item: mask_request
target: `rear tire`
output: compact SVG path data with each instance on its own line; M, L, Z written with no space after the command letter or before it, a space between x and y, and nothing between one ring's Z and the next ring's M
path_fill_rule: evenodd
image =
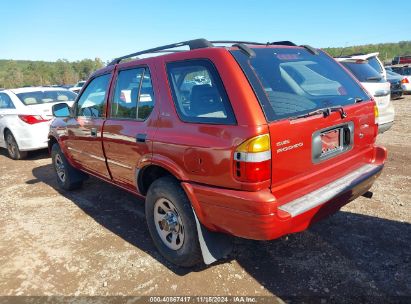
M201 249L199 244L196 223L190 201L176 179L170 176L160 178L153 182L148 191L146 199L145 208L146 218L149 231L155 245L161 254L169 261L177 266L186 267L191 267L198 264L202 261Z
M57 180L59 187L65 190L72 190L77 189L81 187L83 182L87 177L87 175L79 170L70 165L60 147L58 144L53 144L51 152L52 162L56 175Z
M28 151L20 151L20 150L16 141L13 135L10 131L6 131L5 135L5 139L7 147L7 152L8 150L9 157L15 160L20 160L26 158L28 153L26 152Z

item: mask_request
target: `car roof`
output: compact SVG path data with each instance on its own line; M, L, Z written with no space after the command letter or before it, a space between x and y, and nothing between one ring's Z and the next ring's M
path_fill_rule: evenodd
M106 66L96 71L90 76L91 78L112 71L116 65L123 67L132 65L144 60L168 60L168 58L173 59L176 54L192 53L194 58L198 55L200 59L206 52L221 52L221 50L230 51L238 49L244 52L252 54L251 48L302 48L306 48L309 52L317 54L318 50L307 45L297 45L290 41L280 41L263 43L259 42L232 41L228 40L211 41L201 38L158 47L137 52L127 55L115 58ZM188 46L189 50L183 50L179 48L183 46ZM129 59L126 61L122 62L123 59ZM138 57L142 55L145 57Z
M8 90L12 92L15 94L31 92L42 91L69 91L64 88L58 87L25 87L23 88L16 88L10 89Z

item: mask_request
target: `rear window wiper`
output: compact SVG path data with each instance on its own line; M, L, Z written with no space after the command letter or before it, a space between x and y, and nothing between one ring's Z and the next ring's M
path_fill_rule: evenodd
M317 110L296 116L290 117L289 119L291 120L308 117L316 115L322 114L324 118L330 116L331 113L334 112L339 112L342 119L346 117L347 117L347 113L344 110L342 106L333 106L335 107L331 107L318 109Z
M372 76L374 77L370 77L366 78L366 80L371 81L379 81L383 78L378 76Z

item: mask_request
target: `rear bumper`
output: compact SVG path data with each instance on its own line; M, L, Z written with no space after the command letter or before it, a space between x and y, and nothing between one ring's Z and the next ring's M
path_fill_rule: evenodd
M390 104L385 108L381 109L379 109L379 115L378 119L379 129L378 128L379 133L382 133L390 129L394 122L395 115L395 111L393 103L390 100Z
M46 148L48 147L48 136L47 138L49 127L49 122L43 122L35 125L25 126L25 128L18 131L19 134L16 137L20 150L25 151L36 150Z
M401 85L404 92L409 93L411 93L411 83L405 83L407 84L403 84Z
M403 91L401 87L400 89L396 90L391 90L391 99L397 99L401 97L402 97L403 93Z
M27 151L40 149L47 148L48 144L48 134L50 122L48 121L30 125L25 123L19 119L14 119L13 123L7 126L10 130L18 144L19 150L23 151Z
M392 121L387 123L381 124L379 124L378 129L378 133L383 133L387 131L393 126L394 122Z
M270 240L288 234L305 230L313 223L337 211L343 206L368 191L381 172L386 155L385 149L377 147L376 151L377 159L374 163L366 164L344 176L312 192L279 206L276 199L268 189L256 192L251 192L222 189L187 183L182 184L191 201L196 214L204 226L213 231L218 231L245 238L260 240Z

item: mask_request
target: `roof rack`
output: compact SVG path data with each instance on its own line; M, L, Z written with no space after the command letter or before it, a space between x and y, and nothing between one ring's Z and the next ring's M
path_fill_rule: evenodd
M273 45L280 45L293 46L297 46L296 44L290 41L278 41L276 42L272 42L268 44Z
M190 50L204 48L214 47L214 43L217 44L232 44L237 47L251 56L256 54L245 45L280 45L295 46L297 45L290 41L282 41L262 43L260 42L240 41L230 40L225 40L209 41L206 39L201 38L167 45L157 47L133 53L123 56L116 58L109 63L108 66L114 65L120 63L124 59L135 57L139 55L151 53L169 53L178 52L182 50L169 50L171 49L183 46L189 46Z
M260 42L240 41L228 40L227 41L223 40L218 40L220 41L210 41L211 43L230 44L242 44L247 45L251 44L258 45L281 45L292 46L296 46L296 44L290 41L284 41L268 42L264 43Z
M216 44L243 44L248 45L246 44L262 45L266 45L266 43L256 42L244 41L226 40L218 40L216 41L210 41L211 43Z
M177 43L162 46L145 50L137 52L116 58L108 64L109 66L117 64L122 60L125 59L138 56L139 55L150 53L154 53L167 50L170 49L183 46L189 46L190 50L202 48L213 47L213 44L208 41L209 40L203 39L195 39L193 40L185 41Z

